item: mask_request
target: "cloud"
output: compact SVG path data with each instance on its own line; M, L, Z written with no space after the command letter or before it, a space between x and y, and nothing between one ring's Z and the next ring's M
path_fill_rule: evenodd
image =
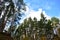
M27 6L26 5L27 12L26 10L27 16L26 15L27 18L31 17L33 19L35 17L39 20L41 18L40 15L42 11L44 15L47 19L50 19L51 17L47 15L48 14L44 11L43 10L43 9L48 10L52 9L51 8L50 2L49 4L48 2L44 4L44 2L41 8L39 6L38 8L36 7L40 5L38 4L40 3L36 3L34 0L32 5L32 2L29 2L25 1ZM37 8L39 10L35 11L34 9L36 9ZM36 6L36 4L37 4L37 5Z
M25 11L26 18L32 17L31 18L33 19L35 17L38 19L36 20L40 20L41 16L40 18L41 14L40 16L41 12L42 12L43 12L44 16L48 19L52 18L51 17L47 15L45 11L42 11L42 9L43 8L39 8L38 11L36 11L32 9L27 6L26 7L26 13Z

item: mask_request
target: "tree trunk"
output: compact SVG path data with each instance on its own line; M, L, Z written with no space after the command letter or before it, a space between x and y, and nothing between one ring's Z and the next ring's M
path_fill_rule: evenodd
M0 40L14 40L10 37L12 36L9 34L4 33L0 32Z

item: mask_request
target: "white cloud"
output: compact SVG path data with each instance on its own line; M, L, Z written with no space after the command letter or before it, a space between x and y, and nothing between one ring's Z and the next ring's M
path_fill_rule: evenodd
M43 12L43 13L46 18L48 19L52 18L46 14L45 11L41 11L43 10L41 8L37 10L39 11L36 11L32 9L27 6L26 7L26 12L25 12L27 16L25 17L27 18L31 17L33 19L35 16L39 21L41 12Z

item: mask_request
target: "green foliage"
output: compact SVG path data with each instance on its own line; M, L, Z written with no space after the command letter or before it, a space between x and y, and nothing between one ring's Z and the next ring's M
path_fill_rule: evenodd
M40 36L39 37L44 35L48 36L48 34L52 35L53 33L53 28L51 24L52 24L52 20L47 20L46 17L45 18L42 12L41 14L41 18L38 22L37 20L38 19L34 17L33 21L31 18L31 17L27 19L24 20L24 24L23 22L22 24L18 29L18 34L20 38L22 35L25 35L26 38L26 36L31 38L31 36L35 37L33 35L34 33L36 38L39 38L36 36ZM23 39L23 38L22 37L22 39ZM33 39L34 39L35 38L33 38Z
M59 23L59 19L55 17L53 17L52 16L51 21L56 23L57 25Z

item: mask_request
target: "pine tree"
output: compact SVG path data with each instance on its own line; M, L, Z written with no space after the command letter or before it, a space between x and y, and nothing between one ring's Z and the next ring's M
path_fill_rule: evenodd
M2 0L4 1L1 0L0 3L1 4L0 7L0 32L4 32L8 33L15 32L13 31L17 28L15 26L19 25L20 24L19 20L22 19L21 17L22 13L21 15L22 11L20 10L24 10L25 12L25 5L23 1L24 0L17 0L17 2L18 3L14 3L16 0L15 1L11 0ZM18 5L17 6L17 4L18 4ZM2 9L2 10L1 11L1 9Z

